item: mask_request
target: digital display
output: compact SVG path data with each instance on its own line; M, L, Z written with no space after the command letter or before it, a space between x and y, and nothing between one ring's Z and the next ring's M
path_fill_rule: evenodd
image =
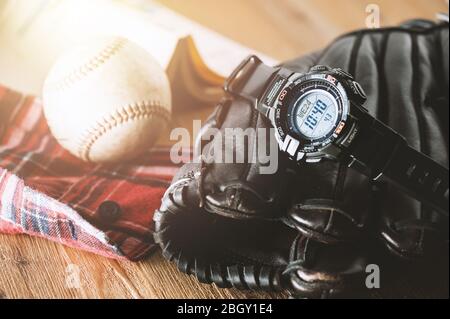
M316 139L325 136L335 130L336 119L338 114L338 106L333 96L324 90L314 90L300 97L294 108L294 122L299 132L307 138L312 139Z

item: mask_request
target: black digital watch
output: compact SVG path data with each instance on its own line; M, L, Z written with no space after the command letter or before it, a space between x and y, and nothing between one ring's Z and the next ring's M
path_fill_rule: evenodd
M354 79L352 75L342 70L319 65L314 67L305 75L280 67L275 68L265 65L257 56L250 56L239 65L226 82L224 88L227 93L248 100L261 113L269 119L275 129L275 135L281 151L286 152L291 159L300 162L318 162L325 158L338 160L377 181L385 181L395 185L418 200L443 214L448 215L449 207L449 170L408 145L404 137L370 115L363 105L366 100L366 94L362 88Z

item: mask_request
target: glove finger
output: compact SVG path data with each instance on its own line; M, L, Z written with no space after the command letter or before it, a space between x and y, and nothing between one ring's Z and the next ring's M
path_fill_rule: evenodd
M304 235L324 243L334 243L350 241L360 238L367 229L371 218L370 207L371 194L369 185L364 178L356 172L349 170L337 163L328 161L314 164L305 164L298 168L297 175L293 189L296 191L292 194L290 207L287 212L286 222L294 227Z
M291 250L290 263L284 273L291 286L290 292L294 298L328 298L348 296L350 292L354 295L360 295L365 285L366 268L368 264L368 250L363 248L364 245L355 246L346 244L332 245L325 245L303 235L299 235L293 243Z
M397 190L385 185L378 185L377 205L374 205L375 213L382 216L378 226L378 235L387 248L396 256L409 260L413 259L432 258L438 256L442 256L448 250L449 240L449 221L447 217L430 210L422 214L423 206L417 201L412 200ZM393 206L392 203L396 203L398 207ZM383 202L383 198L388 200Z

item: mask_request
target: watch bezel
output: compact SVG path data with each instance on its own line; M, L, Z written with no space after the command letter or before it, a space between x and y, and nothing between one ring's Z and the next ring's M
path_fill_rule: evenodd
M280 141L284 141L289 135L289 139L298 141L297 154L290 154L296 158L299 152L307 154L319 152L338 139L347 121L350 109L350 102L344 87L337 77L329 73L312 73L302 75L293 81L287 84L280 93L275 103L275 124L277 137ZM322 90L333 96L337 104L338 112L333 128L329 133L319 138L308 138L298 133L289 123L292 109L299 99L313 90Z

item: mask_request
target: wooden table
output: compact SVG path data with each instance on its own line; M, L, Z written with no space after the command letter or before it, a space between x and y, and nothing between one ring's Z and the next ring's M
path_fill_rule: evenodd
M195 279L181 273L171 264L165 261L158 252L145 261L135 263L110 260L88 253L77 251L52 242L27 236L16 236L0 235L0 297L9 298L232 298L281 297L283 295L243 292L233 289L220 289L216 287L199 284ZM205 25L248 46L281 60L291 58L320 48L336 36L348 30L365 27L366 15L366 6L374 1L356 0L341 0L337 1L321 0L230 0L222 1L200 0L159 0L160 2ZM436 12L448 10L444 0L376 0L376 4L380 7L383 26L390 25L415 17L433 18ZM81 288L70 288L70 279L74 269L72 264L79 268Z

